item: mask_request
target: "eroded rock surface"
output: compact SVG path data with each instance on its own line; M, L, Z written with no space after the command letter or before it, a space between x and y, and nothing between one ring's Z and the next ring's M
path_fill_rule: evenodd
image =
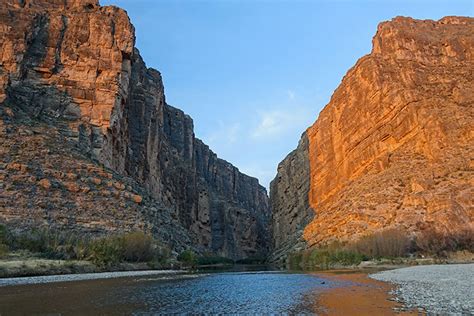
M64 172L63 168L76 165L71 157L67 166L55 163L37 149L45 144L56 143L67 154L72 147L85 159L105 172L129 179L139 187L136 191L128 190L127 201L134 207L125 213L132 218L117 225L116 229L129 229L139 222L132 221L140 212L144 213L142 204L148 201L177 222L188 235L181 241L202 250L237 259L266 254L270 241L268 227L270 213L266 192L256 179L240 173L237 168L219 158L201 141L194 136L192 119L181 111L166 104L161 76L157 70L147 68L134 44L135 40L134 29L125 11L115 7L102 7L95 0L6 0L0 6L0 100L3 109L2 164L20 163L26 165L36 164L39 168ZM38 186L47 188L46 181L50 181L51 194L43 194L51 207L45 209L38 205L36 199L31 199L28 205L20 206L14 196L22 196L15 185L2 192L0 213L2 221L17 221L38 210L38 215L31 218L46 223L60 224L51 213L51 209L65 217L88 219L83 210L92 208L97 201L86 194L83 201L74 207L65 207L68 198L75 199L83 193L82 182L91 177L94 188L100 189L106 180L91 173L76 172L79 176L67 184L55 186L56 180L47 178ZM27 151L11 151L14 146L22 147L27 139L17 135L18 130L27 129L36 128L35 136L42 145L30 146ZM162 228L151 214L139 220L157 230ZM63 188L72 195L64 199L53 199L57 189ZM115 206L124 204L112 194L109 200ZM3 172L6 184L10 183L12 172ZM113 190L123 191L123 185L112 185ZM36 161L35 156L44 155Z
M388 22L381 23L373 40L373 48L370 54L361 58L348 72L315 123L306 132L308 139L310 189L308 197L309 205L315 212L314 218L304 231L306 246L326 244L336 240L347 241L387 228L396 227L415 233L430 227L445 231L455 231L461 227L472 226L474 222L474 143L473 139L474 105L474 19L465 17L446 17L438 21L398 17ZM270 204L275 205L273 221L290 215L300 206L277 204L279 200L294 200L294 190L285 190L286 180L280 186L276 178ZM297 183L302 187L298 194L304 193L306 189L304 180ZM282 234L274 229L276 235ZM303 149L298 149L303 156Z
M296 149L292 152L279 164L277 176L272 182L270 186L270 198L272 213L272 230L273 234L272 253L269 259L273 264L284 265L288 252L301 250L306 248L306 243L303 237L303 232L306 226L310 223L314 216L314 210L310 207L308 197L310 189L310 171L308 149L309 141L305 132Z

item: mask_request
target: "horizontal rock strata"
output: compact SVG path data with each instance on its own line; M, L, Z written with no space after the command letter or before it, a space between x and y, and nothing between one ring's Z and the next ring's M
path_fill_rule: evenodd
M387 228L398 228L415 234L433 228L447 232L474 226L474 147L472 122L474 122L474 54L474 18L446 17L438 21L398 17L390 21L381 23L373 40L372 52L358 60L355 66L350 69L317 120L307 131L309 168L301 167L307 173L288 190L288 181L279 181L281 174L274 181L271 196L275 240L290 240L295 238L295 233L286 238L287 231L279 231L282 218L289 217L300 208L299 204L286 205L278 202L291 200L307 191L306 182L309 177L308 204L314 211L314 218L304 231L306 247L326 244L336 241L351 241ZM305 149L298 148L294 155L305 155ZM288 158L281 164L288 165Z

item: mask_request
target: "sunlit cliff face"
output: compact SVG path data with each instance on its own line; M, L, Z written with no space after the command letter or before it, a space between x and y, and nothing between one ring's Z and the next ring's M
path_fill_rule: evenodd
M309 246L336 240L352 240L382 229L394 227L413 232L434 226L442 230L452 230L474 223L474 147L472 123L474 119L474 73L474 18L447 17L438 21L410 19L398 17L389 22L381 23L373 40L373 51L368 55L363 57L348 72L315 123L307 131L309 142L310 180L309 203L315 212L314 220L304 229L304 237Z

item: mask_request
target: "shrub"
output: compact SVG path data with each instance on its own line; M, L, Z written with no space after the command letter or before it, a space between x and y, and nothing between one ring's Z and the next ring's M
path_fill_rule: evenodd
M83 260L87 259L89 252L90 242L86 239L79 239L73 246L72 250L73 254L73 257L78 260Z
M295 270L303 269L304 270L327 269L333 268L339 266L346 266L357 265L366 258L363 255L352 251L334 247L335 246L329 246L324 248L315 248L308 250L291 254L288 263L290 269Z
M8 244L9 240L9 232L6 226L0 224L0 244Z
M313 269L317 268L324 269L328 269L337 265L347 266L359 264L363 259L362 255L354 252L342 249L336 249L326 248L324 249L314 249L309 251L306 256L303 256L303 265L305 269Z
M367 257L362 254L353 251L345 250L339 250L333 252L329 254L330 256L330 262L336 262L342 265L346 266L353 265L357 265L361 263L363 261L367 259Z
M160 243L156 243L155 245L154 256L153 260L162 264L169 260L171 256L171 250L168 246L159 244Z
M434 228L427 229L417 235L415 243L418 251L429 255L442 256L446 256L448 252L464 250L474 252L474 231L473 227L467 225L453 232L442 231Z
M127 261L134 262L140 262L149 261L154 258L154 248L156 249L153 244L153 238L149 235L142 232L132 232L124 235L122 239L123 255L123 259Z
M9 248L6 244L0 243L0 259L4 257L8 254L9 250Z
M454 234L452 234L452 238L453 238L455 242L454 241L455 248L454 246L454 251L461 250L466 250L474 253L474 226L468 225L466 225L466 226L460 229Z
M357 241L346 246L347 249L351 250L364 255L370 258L382 258L380 257L392 258L405 256L410 252L411 240L407 233L398 229L388 229L368 236L363 237Z
M298 270L303 268L302 264L303 260L303 253L301 252L293 252L295 253L291 253L288 257L288 263L289 269L294 270Z
M266 258L263 256L254 255L243 259L238 260L236 263L241 264L261 264L265 264L266 262Z
M12 241L13 247L16 249L23 249L28 250L32 252L39 253L45 253L47 249L47 243L48 233L44 230L32 229L31 231L18 234L13 234Z
M12 249L21 249L40 254L45 257L55 259L72 259L77 257L74 250L75 246L81 239L74 236L68 233L64 233L45 229L36 229L28 232L21 232L11 233L9 240L9 244Z
M200 265L206 265L225 264L234 264L234 261L231 259L224 257L207 255L206 256L202 256L197 258L197 264Z
M122 247L120 239L116 237L107 237L96 239L91 241L89 250L90 252L89 259L95 264L99 266L109 266L116 263L120 262L122 258Z
M195 254L192 250L185 250L179 254L177 260L188 266L195 266L197 262L197 258Z
M151 261L164 263L170 257L171 253L169 248L162 245L150 235L140 232L135 232L107 237L100 237L93 239L86 235L80 235L62 232L46 229L34 229L28 232L20 231L13 232L8 230L6 226L0 224L0 245L5 245L13 250L27 250L48 258L69 260L74 259L83 260L88 259L101 266L110 265L121 261L140 262L144 262Z

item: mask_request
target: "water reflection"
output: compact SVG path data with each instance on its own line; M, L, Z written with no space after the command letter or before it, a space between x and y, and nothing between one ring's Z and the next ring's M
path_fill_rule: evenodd
M142 312L183 313L279 313L288 312L299 304L303 294L316 288L323 289L334 285L313 276L302 274L258 273L224 273L211 275L203 278L163 284L148 284L135 293L133 300L147 302L147 308ZM310 310L304 310L306 306L299 306L300 312L310 312Z
M314 275L264 272L234 272L230 273L218 273L196 276L191 275L177 279L149 278L131 278L116 280L100 280L55 284L23 286L0 288L0 315L36 313L41 314L84 314L93 312L95 314L130 314L139 315L179 313L218 314L238 313L243 314L293 313L308 314L313 313L314 304L306 304L304 299L305 295L333 287L342 286L343 282L323 279Z

